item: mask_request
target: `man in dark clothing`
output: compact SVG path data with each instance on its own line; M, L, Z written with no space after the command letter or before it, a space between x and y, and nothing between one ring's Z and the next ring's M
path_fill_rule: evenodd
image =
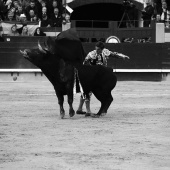
M129 5L129 7L127 11L128 19L127 16L125 17L127 21L127 25L128 23L127 27L137 27L138 25L138 17L137 19L138 15L138 11L136 7L133 3L132 0Z
M5 7L5 6L2 0L0 0L0 21L5 19L5 13L4 15Z
M1 30L0 32L0 42L4 42L4 39L1 34Z
M42 14L41 27L52 27L52 22L50 18L48 18L47 14L43 15Z
M26 12L26 17L29 18L30 18L30 10L33 10L35 15L38 16L38 9L35 4L35 2L36 1L32 0L30 2L30 4L27 8L26 6L25 14Z
M54 8L54 11L52 15L51 16L52 23L53 25L51 26L56 27L61 27L62 25L62 18L60 14L59 15L59 10L56 6L56 8Z
M156 11L155 14L155 19L156 17L157 14L160 15L162 10L162 5L161 0L154 0L154 7Z
M162 6L160 15L161 17L161 22L165 23L165 27L168 27L169 28L170 15L170 11L167 6L167 4L164 0L164 2L162 2Z
M151 19L154 14L154 8L148 1L146 4L146 8L145 6L144 11L142 11L142 15L144 15L142 17L144 21L143 24L144 27L149 27L151 22Z

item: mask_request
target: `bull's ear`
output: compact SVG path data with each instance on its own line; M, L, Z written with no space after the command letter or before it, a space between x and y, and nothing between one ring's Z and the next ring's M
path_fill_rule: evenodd
M53 54L55 53L55 41L50 37L48 37L46 41L46 46L47 46L49 51Z

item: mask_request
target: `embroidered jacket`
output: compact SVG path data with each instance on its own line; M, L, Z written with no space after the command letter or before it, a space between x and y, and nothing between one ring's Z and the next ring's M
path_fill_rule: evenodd
M107 66L107 60L109 57L111 55L116 58L122 58L126 55L117 52L113 52L108 50L108 49L105 48L103 49L101 54L97 54L96 50L94 50L88 53L88 54L85 59L84 64L88 64L87 63L91 65L100 65Z
M101 54L97 54L96 50L94 50L88 53L88 54L85 59L85 62L83 63L87 63L87 62L91 65L102 65L107 66L107 57L111 54L111 50L110 52L109 50L104 48L105 49L103 49Z

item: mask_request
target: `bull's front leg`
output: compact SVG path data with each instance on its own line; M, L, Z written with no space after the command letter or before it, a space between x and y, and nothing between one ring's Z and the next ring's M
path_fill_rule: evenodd
M65 111L63 106L64 100L64 95L61 93L56 91L56 94L58 98L58 103L60 107L60 115L61 119L63 119L65 115Z
M73 117L75 114L75 112L73 108L73 89L69 89L71 90L68 90L67 96L69 107L69 113L70 117Z

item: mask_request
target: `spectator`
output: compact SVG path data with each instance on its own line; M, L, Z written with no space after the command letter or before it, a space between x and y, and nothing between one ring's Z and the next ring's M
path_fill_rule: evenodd
M5 5L2 0L0 0L0 21L4 20L5 19L4 15L5 17L4 13L5 9Z
M161 20L164 24L165 22L165 26L168 27L169 27L169 25L170 15L169 17L170 12L167 7L167 3L166 2L162 2L162 7Z
M146 6L142 12L142 17L144 21L143 24L144 27L149 27L151 22L151 19L154 14L154 8L149 1L148 3L147 1Z
M53 9L54 8L58 7L59 9L58 2L55 0L53 0L52 5Z
M63 15L62 27L62 31L64 31L68 29L70 29L71 25L70 19L70 15L67 13L63 13L62 17Z
M35 2L36 1L32 0L30 1L30 5L27 7L26 8L26 16L29 21L30 17L30 10L33 10L35 15L37 16L38 12L38 8L35 6Z
M30 4L30 0L22 0L22 5L23 9L26 9Z
M18 6L18 9L16 11L16 21L20 21L22 19L19 17L24 15L25 17L26 19L25 12L22 6ZM21 15L22 13L23 15Z
M156 15L159 14L160 16L162 9L162 5L161 0L154 0L153 4L154 3L155 13L155 17L156 19Z
M63 14L62 13L62 5L58 2L60 1L54 0L53 0L51 5L50 6L50 11L54 11L54 8L58 8L59 10L59 15Z
M27 26L27 23L23 21L24 22L20 22L22 23L22 27L18 28L17 29L18 33L21 35L24 27ZM22 15L22 14L21 13L21 15Z
M21 36L30 36L32 34L29 34L28 27L27 26L23 26L23 27L22 31Z
M3 10L4 16L4 20L14 20L14 18L13 18L15 14L15 9L13 5L12 0L8 0L5 5L4 12ZM11 17L8 17L9 16Z
M29 16L28 14L27 19L29 21L38 21L38 18L34 11L34 10L31 9L29 12Z
M40 20L42 20L42 16L48 15L47 16L50 20L50 15L48 14L48 10L46 6L42 7L40 15Z
M9 0L7 1L6 1L4 10L5 20L7 18L8 14L8 13L12 7L13 6L12 1L13 0Z
M40 23L41 27L52 27L52 20L51 22L50 18L48 18L47 14L43 14L45 15L42 15L41 24Z
M42 12L44 7L45 10L47 11L45 11L48 17L50 18L50 9L48 3L44 0L42 0L42 4L41 2L42 8Z
M42 0L41 4L42 8L45 7L47 7L47 2L44 0Z
M34 33L34 36L46 36L46 34L42 31L40 27L37 27Z
M36 7L37 5L38 14L38 18L42 18L41 12L42 14L41 10L42 12L42 6L43 0L37 0Z
M159 23L161 22L161 18L159 14L157 14L156 17L156 22Z
M12 21L16 20L15 13L15 8L13 6L8 12L6 19L8 21Z
M9 35L12 36L19 36L21 34L19 34L17 29L17 25L16 24L11 26L11 31Z
M157 16L158 12L157 7L157 5L155 1L153 1L153 4L154 12L152 16L152 19L155 19L158 23Z
M19 5L20 5L18 1L16 0L14 0L13 3L13 7L17 10Z
M28 20L27 19L25 14L21 14L20 16L20 20L23 24L24 23Z
M59 10L56 6L56 8L54 8L54 11L52 15L51 14L52 26L55 27L61 27L62 25L62 18L60 14L59 16Z
M138 10L137 11L136 7L132 1L131 0L127 11L128 17L125 15L125 20L127 21L126 26L129 27L137 27L138 25L138 20L137 22L138 18L137 19L138 14L137 16Z
M47 7L43 6L45 7L42 7L42 16L47 15L49 18L49 15L47 13Z

